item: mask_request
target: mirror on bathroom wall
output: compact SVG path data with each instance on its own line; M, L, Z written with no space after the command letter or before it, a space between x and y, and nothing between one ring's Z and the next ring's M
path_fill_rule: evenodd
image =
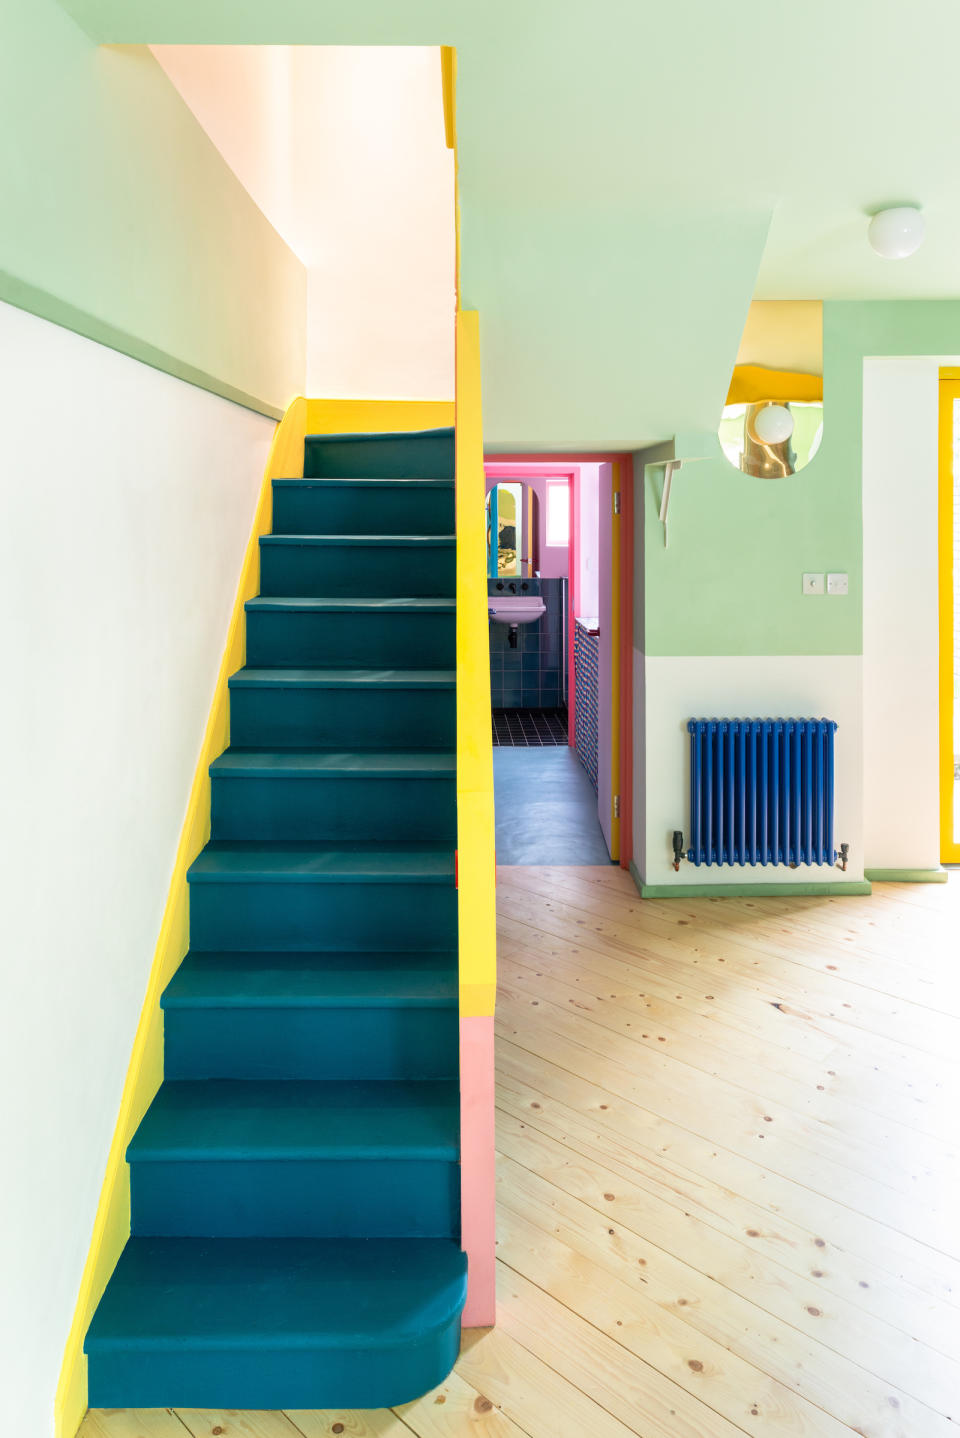
M820 445L823 429L823 373L822 304L817 301L754 301L750 307L718 432L721 448L728 461L743 473L762 478L780 478L795 475L813 460Z
M499 483L489 491L486 502L487 512L487 546L488 574L489 578L516 577L530 577L534 572L537 561L537 513L538 497L531 487L518 481Z

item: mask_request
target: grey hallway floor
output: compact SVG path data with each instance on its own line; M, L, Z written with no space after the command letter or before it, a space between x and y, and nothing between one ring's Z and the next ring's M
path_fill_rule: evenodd
M610 861L597 815L597 797L589 779L569 745L535 747L495 747L493 752L495 793L497 862L501 865L610 865Z

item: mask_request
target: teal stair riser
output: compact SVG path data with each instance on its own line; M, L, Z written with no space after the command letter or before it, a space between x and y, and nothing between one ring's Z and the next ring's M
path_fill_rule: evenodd
M395 1406L411 1401L439 1385L448 1376L458 1356L460 1343L460 1312L417 1342L398 1343L394 1350L371 1351L368 1347L337 1346L311 1347L308 1338L271 1349L259 1343L254 1350L179 1347L174 1351L128 1351L93 1354L90 1365L89 1405L102 1409L133 1406L130 1394L137 1394L136 1407L240 1409L368 1409Z
M400 1007L363 1008L297 1007L275 1008L168 1008L164 1015L165 1077L169 1079L233 1078L238 1079L440 1079L457 1077L459 1058L459 1026L456 1006L447 1009Z
M366 951L386 948L406 952L446 950L456 946L457 896L453 887L410 884L317 884L250 881L191 883L190 892L191 945L200 950L253 950L264 949Z
M303 478L329 477L338 478L436 478L450 480L454 473L455 453L453 429L384 435L306 436Z
M261 568L260 593L265 596L383 597L403 594L412 597L452 597L455 592L455 547L452 542L432 545L421 550L409 546L367 545L354 544L348 547L300 543L285 540L279 544L272 539L260 543Z
M441 535L453 533L455 522L454 486L450 481L312 481L281 480L273 482L273 531L280 535L342 534L351 535L368 533Z
M223 839L270 839L285 840L334 839L456 839L456 792L454 779L230 778L214 775L212 782L212 837Z
M287 1407L382 1407L407 1401L441 1382L455 1360L466 1285L466 1262L456 1243L449 1240L186 1239L132 1238L125 1247L87 1337L91 1407L167 1406L268 1409Z
M373 687L361 690L318 688L289 689L232 687L230 692L231 742L240 747L294 748L309 745L333 747L348 738L351 748L450 748L455 741L455 690L385 690Z
M193 1237L345 1237L350 1238L455 1237L459 1235L459 1165L448 1161L384 1160L297 1160L132 1161L131 1165L131 1200L133 1234Z
M396 668L451 669L456 663L455 619L448 613L407 613L401 610L378 610L370 613L351 611L303 611L259 610L247 614L247 661L250 666Z

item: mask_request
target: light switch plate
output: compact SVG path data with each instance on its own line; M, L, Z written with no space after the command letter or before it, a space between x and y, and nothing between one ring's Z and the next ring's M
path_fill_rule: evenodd
M824 582L824 573L803 573L802 591L804 595L821 595L825 593Z
M836 572L827 574L827 594L835 596L843 596L848 594L848 574Z

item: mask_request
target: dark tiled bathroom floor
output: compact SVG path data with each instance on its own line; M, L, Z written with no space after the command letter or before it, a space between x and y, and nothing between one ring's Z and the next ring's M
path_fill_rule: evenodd
M497 863L503 865L603 865L611 863L597 816L597 797L590 780L573 751L566 744L528 747L498 747L494 749L494 767Z
M563 745L568 744L568 718L566 709L493 709L493 742L495 746L522 746Z

